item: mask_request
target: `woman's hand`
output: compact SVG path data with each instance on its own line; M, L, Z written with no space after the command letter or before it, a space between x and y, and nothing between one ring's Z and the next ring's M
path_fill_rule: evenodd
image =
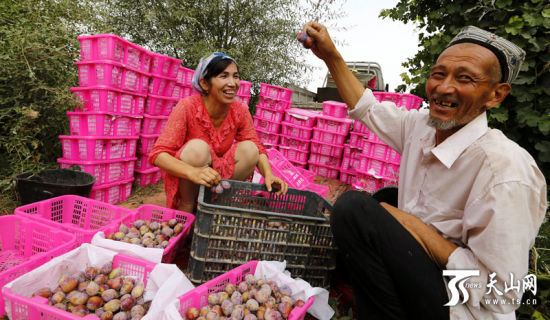
M202 168L195 168L191 169L191 171L188 175L189 180L196 184L211 187L219 184L221 180L221 176L217 171L210 167L204 167Z
M265 184L269 192L271 192L273 188L277 189L277 195L284 194L288 191L288 184L285 182L280 178L273 175L268 175L264 177Z

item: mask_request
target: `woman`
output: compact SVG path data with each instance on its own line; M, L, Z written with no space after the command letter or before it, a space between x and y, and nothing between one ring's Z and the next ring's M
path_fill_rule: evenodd
M264 177L266 186L270 192L274 186L282 194L286 193L288 186L282 179L274 176L264 148L259 140L253 127L253 122L247 106L235 100L240 84L238 67L234 59L223 53L216 53L200 60L192 80L193 87L201 95L193 95L181 100L176 106L170 115L166 125L151 151L148 159L150 163L162 169L168 207L192 213L196 201L199 185L210 187L217 185L222 178L226 179L243 180L250 176L256 166Z

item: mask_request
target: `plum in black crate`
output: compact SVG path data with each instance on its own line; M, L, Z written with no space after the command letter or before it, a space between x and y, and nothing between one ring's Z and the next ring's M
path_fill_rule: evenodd
M203 186L200 187L195 225L187 274L190 280L196 284L201 284L251 260L266 260L287 261L287 268L293 277L299 277L309 282L312 286L329 287L331 271L335 268L335 248L328 218L332 210L332 205L324 198L313 192L291 189L284 195L277 195L273 192L267 192L265 185L229 180L231 187L218 194Z

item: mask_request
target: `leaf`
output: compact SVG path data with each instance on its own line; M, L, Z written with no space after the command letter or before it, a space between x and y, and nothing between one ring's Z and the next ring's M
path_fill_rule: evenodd
M512 4L512 0L496 0L495 4L496 4L497 7L502 9L503 8L510 6Z
M544 18L550 18L550 8L549 8L542 10L542 13L541 13Z
M506 32L512 34L512 35L516 35L520 32L524 25L524 22L522 18L516 15L517 16L512 16L505 27Z

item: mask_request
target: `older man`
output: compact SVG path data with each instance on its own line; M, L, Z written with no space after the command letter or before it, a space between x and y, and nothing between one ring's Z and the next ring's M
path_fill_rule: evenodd
M352 191L341 196L336 203L331 220L334 235L350 275L361 319L513 319L525 287L520 282L528 273L528 255L546 211L546 183L533 158L523 149L498 130L488 128L486 110L499 105L511 91L511 84L517 75L525 53L511 42L476 27L467 27L457 35L440 55L432 69L426 85L430 112L400 110L393 103L377 101L370 90L363 88L350 71L334 45L325 27L316 23L309 23L303 28L313 40L312 51L326 63L342 97L349 107L351 117L364 123L387 144L402 155L397 208L377 201L364 193ZM458 275L455 280L468 279L464 288L459 288L453 283L449 296L442 270L470 270ZM461 291L460 297L451 297Z

